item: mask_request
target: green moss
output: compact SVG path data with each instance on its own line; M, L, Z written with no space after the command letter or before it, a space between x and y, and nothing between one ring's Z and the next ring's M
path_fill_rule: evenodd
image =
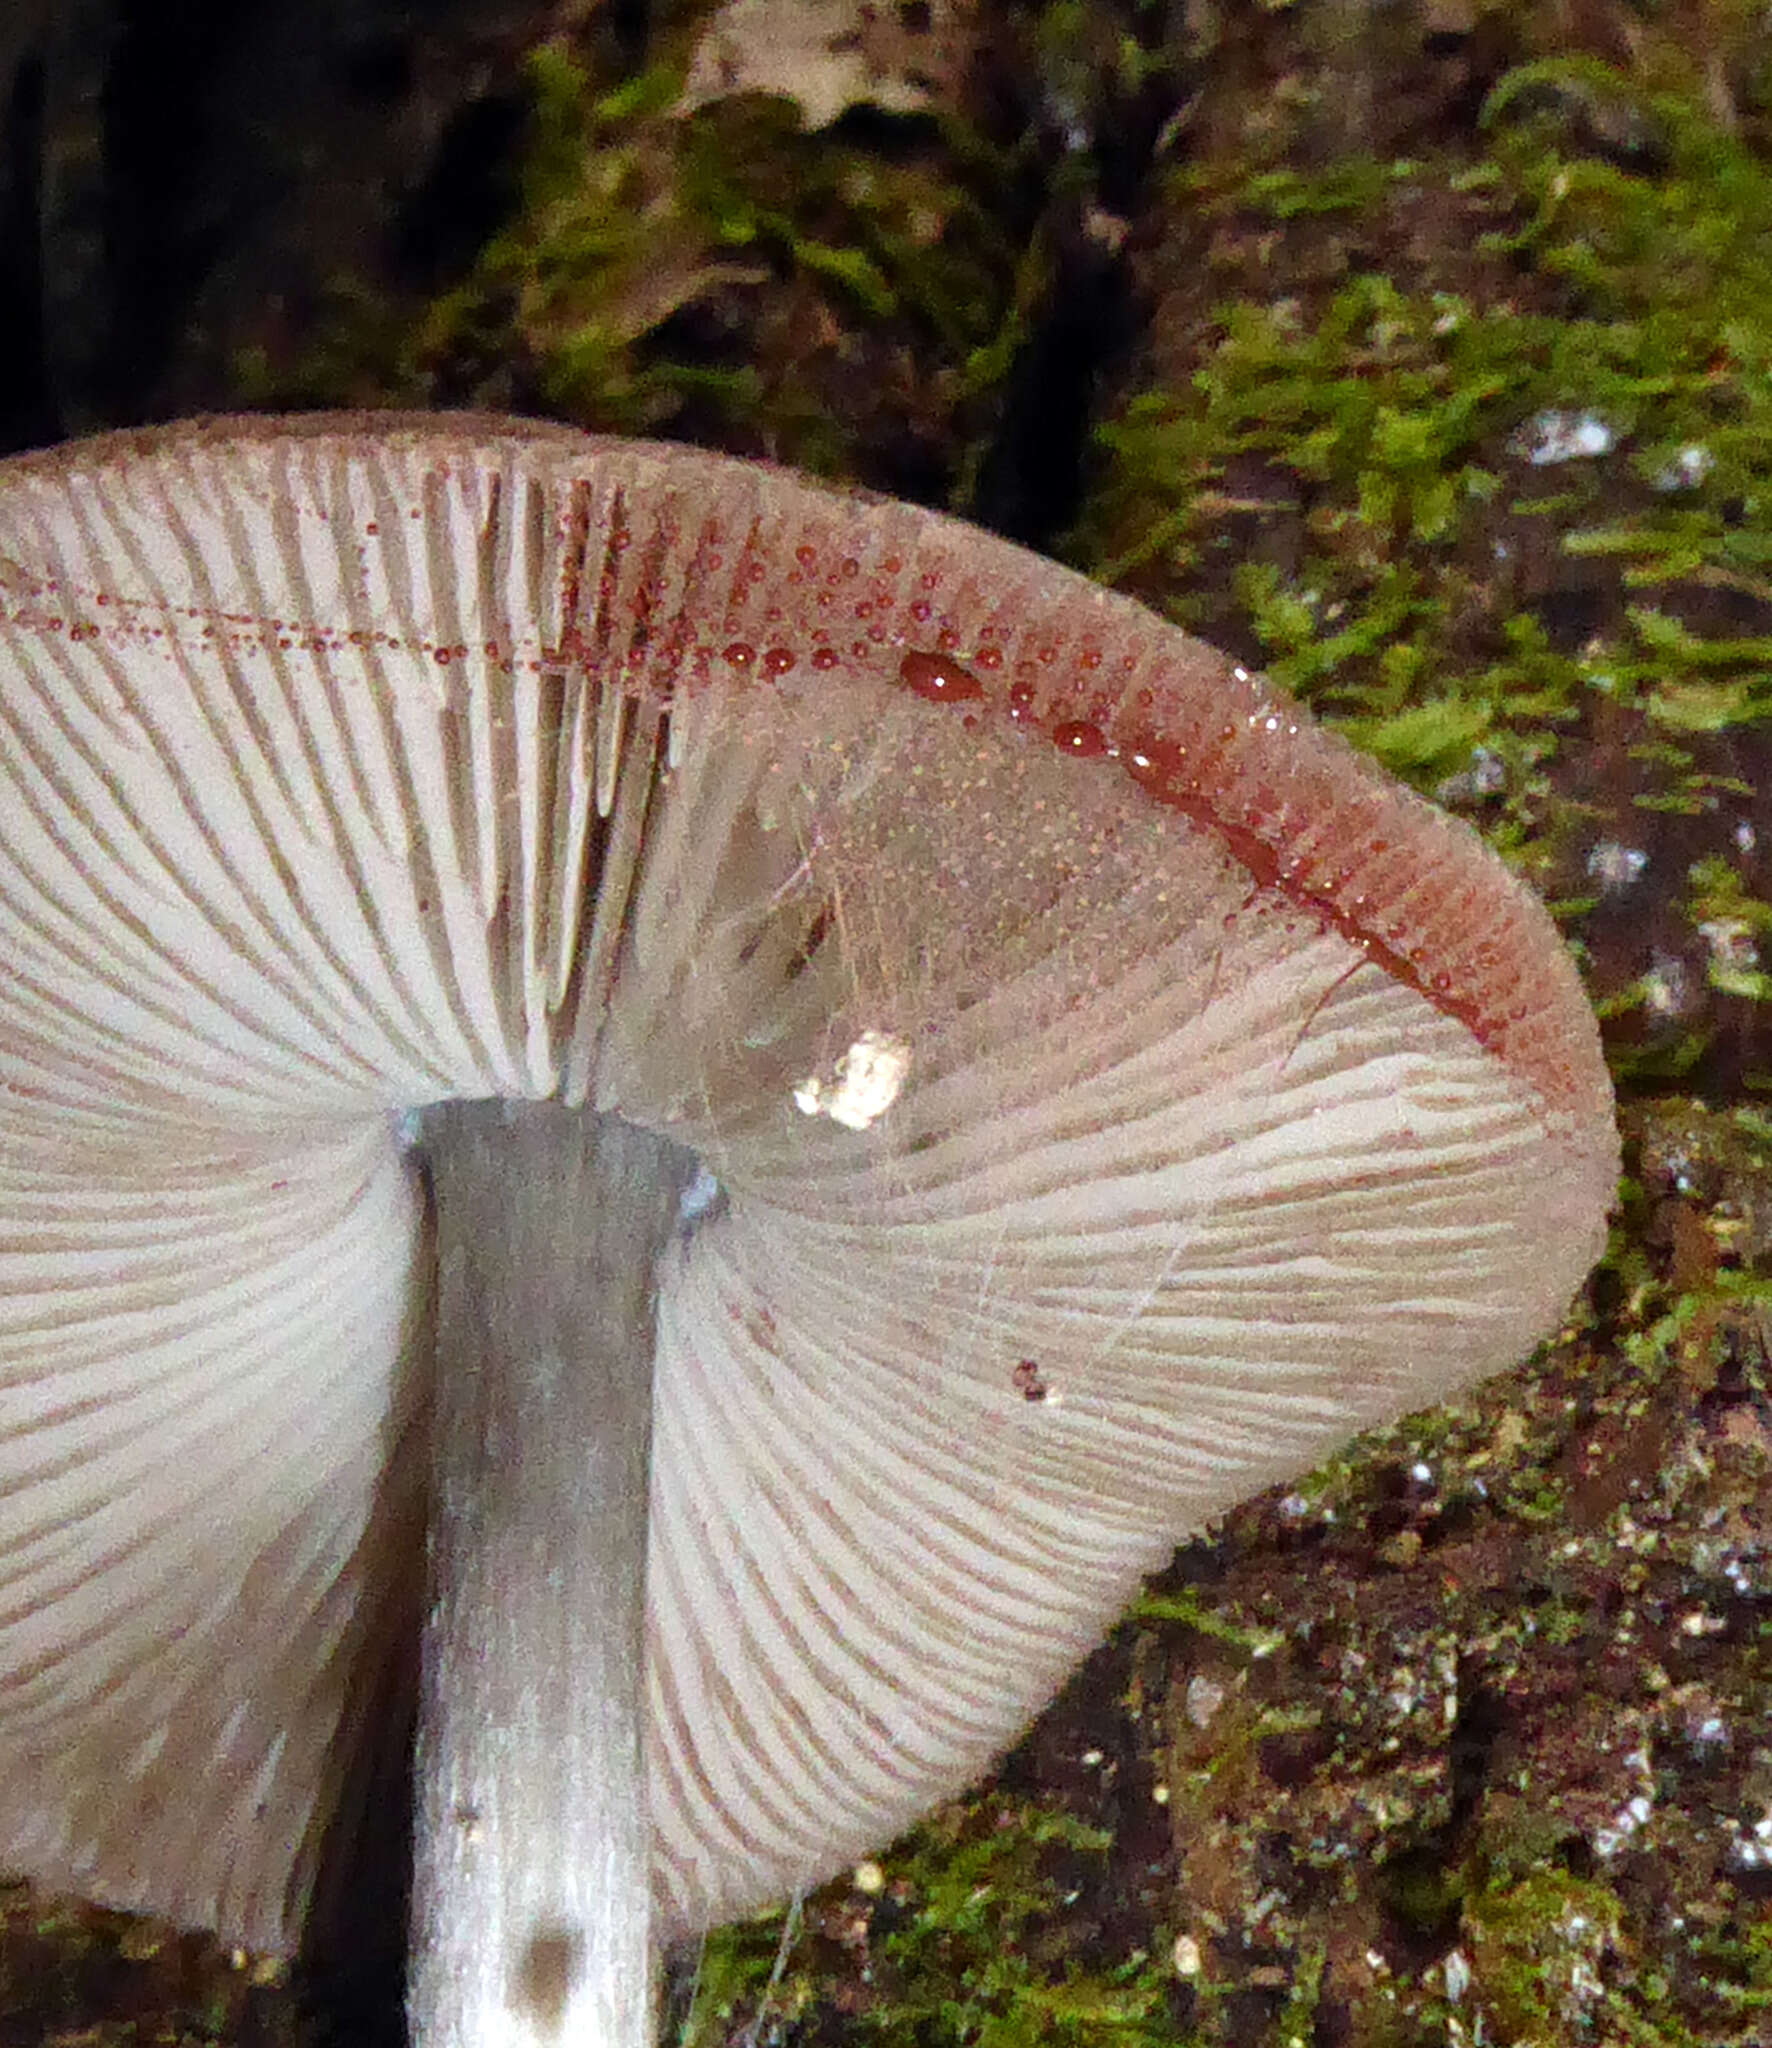
M1523 1879L1497 1884L1465 1904L1464 1929L1483 1988L1482 2001L1509 2039L1562 2042L1612 2019L1620 2001L1614 1984L1623 1914L1619 1900L1608 1886L1542 1867Z
M663 76L600 98L570 61L550 53L537 87L523 208L433 324L429 346L445 358L490 311L503 327L503 352L525 361L551 408L590 424L632 431L677 430L701 420L703 437L760 441L772 453L821 471L866 469L869 414L880 402L878 369L860 369L870 354L894 361L884 391L927 414L917 425L930 432L942 404L975 396L977 363L1008 315L1017 259L998 213L1005 165L970 137L950 137L943 148L893 152L803 129L792 102L755 95L714 104L685 119L671 112L676 80Z
M1748 2017L1772 2012L1772 1918L1762 1917L1744 1927L1738 1939L1709 1939L1702 1948L1703 1960L1707 1970L1707 1984L1724 2007Z
M695 1995L678 2037L683 2048L793 2023L820 1994L833 1935L849 1956L865 1955L866 1995L849 2001L845 2038L928 2044L926 2048L1131 2048L1177 2041L1164 2022L1164 1974L1148 1953L1136 1952L1107 1967L1087 1966L1078 1958L1067 1912L1081 1889L1096 1880L1110 1837L1054 1807L989 1797L974 1805L948 1807L886 1855L842 1895L828 1894L818 1912L748 1923L710 1936L702 1954Z
M1271 1629L1237 1623L1216 1612L1199 1590L1185 1586L1160 1592L1147 1590L1134 1602L1126 1617L1130 1621L1178 1624L1224 1642L1252 1656L1265 1656L1278 1647L1280 1637Z
M807 131L790 99L750 93L679 112L687 40L680 33L640 75L609 83L564 46L540 46L526 59L527 125L515 168L516 205L464 274L420 306L338 278L299 360L273 362L261 345L234 366L252 403L472 402L549 412L600 430L682 436L890 485L926 470L957 478L990 427L1040 266L1020 154L988 143L953 113L882 126Z
M1278 679L1352 725L1360 742L1429 789L1475 744L1496 745L1517 779L1542 762L1599 681L1668 730L1717 734L1764 718L1769 699L1767 636L1694 629L1706 592L1772 606L1772 174L1690 100L1650 95L1640 112L1659 149L1656 174L1619 168L1571 144L1567 101L1577 92L1637 108L1639 88L1600 66L1539 63L1518 71L1490 98L1485 161L1266 170L1227 185L1215 166L1181 175L1177 202L1207 210L1233 238L1244 224L1354 211L1368 242L1398 186L1443 206L1479 192L1489 252L1519 267L1527 293L1480 303L1427 277L1358 272L1320 297L1226 297L1185 382L1136 394L1100 431L1097 487L1073 538L1073 554L1096 573L1153 595L1180 620L1257 641ZM1570 656L1548 640L1511 564L1549 552L1606 563L1635 598L1611 637ZM1601 423L1621 452L1535 471L1526 459L1546 413ZM1547 495L1518 489L1541 474L1559 487Z

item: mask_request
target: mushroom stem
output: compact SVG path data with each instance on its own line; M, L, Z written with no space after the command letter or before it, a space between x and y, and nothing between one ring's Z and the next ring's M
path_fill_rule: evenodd
M679 1198L695 1163L683 1150L610 1116L540 1104L449 1104L426 1114L423 1129L436 1210L438 1271L434 1495L416 1775L410 2021L419 2048L640 2048L653 2033L648 1822L644 1773L644 1589L657 1262L677 1227Z

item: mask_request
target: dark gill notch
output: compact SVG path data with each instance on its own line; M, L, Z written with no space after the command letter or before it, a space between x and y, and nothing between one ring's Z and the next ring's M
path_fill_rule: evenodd
M832 910L828 903L822 903L814 914L803 938L785 967L784 979L789 982L797 981L811 968L834 925Z

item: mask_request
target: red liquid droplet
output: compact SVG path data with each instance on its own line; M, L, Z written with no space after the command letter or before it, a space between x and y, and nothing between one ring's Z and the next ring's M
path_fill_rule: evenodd
M1009 694L1010 715L1012 719L1021 720L1028 716L1032 709L1036 693L1032 684L1022 680L1012 684Z
M765 650L762 664L765 672L773 676L785 674L796 665L796 657L792 651L784 647L776 646Z
M1063 751L1082 758L1091 758L1106 754L1109 745L1100 728L1090 722L1073 720L1061 723L1054 728L1052 736L1055 744Z
M835 668L839 663L840 657L835 650L828 647L820 647L814 651L811 660L814 670L827 671Z
M994 646L985 646L980 649L975 658L977 666L988 671L996 671L1002 668L1004 657L1001 649Z
M749 666L755 659L755 651L749 644L736 641L727 645L723 650L723 658L731 665L741 669Z
M815 564L817 557L817 550L811 544L802 544L795 551L797 561L804 567L810 568Z
M932 702L959 702L983 697L983 687L972 673L963 666L945 657L922 651L911 651L902 658L899 670L900 679L916 694Z

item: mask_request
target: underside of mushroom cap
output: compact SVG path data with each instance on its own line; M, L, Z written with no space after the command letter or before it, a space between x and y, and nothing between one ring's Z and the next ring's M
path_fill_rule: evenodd
M96 441L0 470L0 1220L1 1862L272 1947L291 1941L395 1613L418 1574L410 1354L427 1259L399 1139L401 1113L450 1096L588 1100L689 1145L718 1185L670 1254L660 1297L650 1570L651 1791L659 1910L683 1930L782 1894L887 1836L1001 1749L1181 1533L1346 1437L1512 1361L1555 1321L1600 1244L1617 1151L1594 1025L1549 920L1470 834L1401 791L1268 689L1126 601L956 523L710 457L491 420L238 422Z

